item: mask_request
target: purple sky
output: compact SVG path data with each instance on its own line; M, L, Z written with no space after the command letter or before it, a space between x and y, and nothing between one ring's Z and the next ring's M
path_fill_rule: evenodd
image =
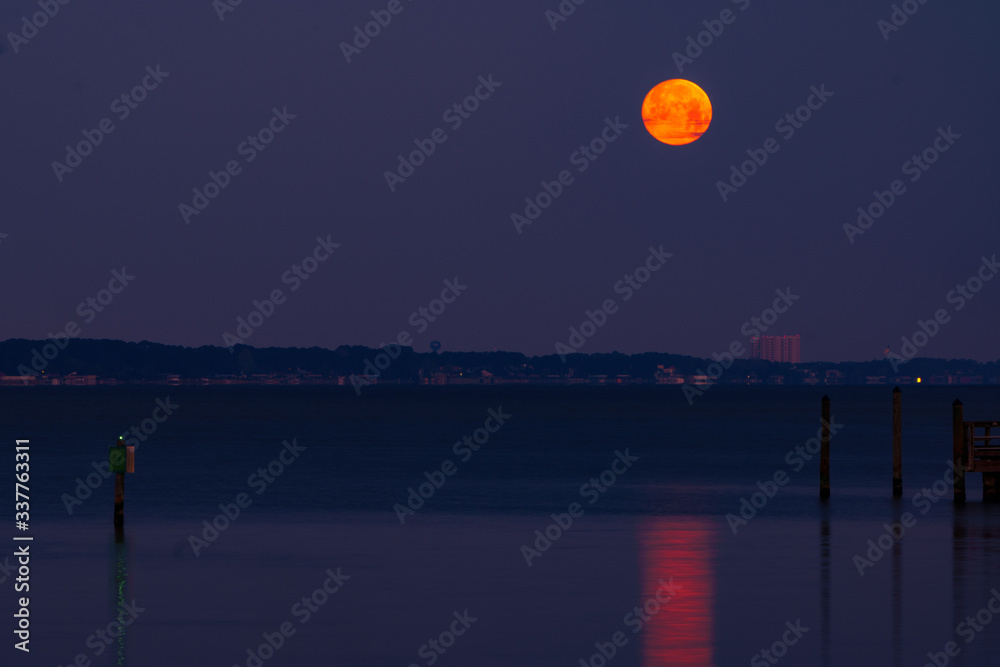
M244 2L221 21L211 1L68 3L25 43L10 37L39 6L17 0L0 5L4 210L0 228L0 280L5 286L0 338L42 338L76 321L82 337L214 346L276 288L285 299L245 342L253 346L378 345L409 331L419 352L438 339L446 350L507 350L546 355L609 298L617 308L580 352L659 351L706 356L744 340L743 324L766 310L785 287L799 297L770 332L801 334L803 360L875 359L943 308L947 317L920 355L996 360L1000 280L987 282L962 308L950 291L970 280L1000 248L997 226L998 48L994 30L1000 9L993 1L927 2L885 40L877 21L890 19L891 3L860 0L771 4L762 0L587 2L553 30L545 14L558 0L401 2L402 11L348 63L340 45L388 2ZM682 148L659 144L643 128L639 107L648 89L669 78L690 78L712 97L714 122L700 141ZM781 148L725 202L716 184L771 137ZM538 219L518 233L510 217L567 169L574 180ZM393 192L384 174L439 127L447 139ZM240 173L187 225L178 207L235 159ZM906 188L884 215L850 243L844 227L898 178ZM76 169L57 178L52 165L106 117L116 126ZM681 74L673 56L725 9L736 17ZM661 246L673 256L628 300L614 286ZM914 183L903 166L950 126L959 137ZM572 153L600 135L608 117L628 126L582 174ZM410 317L457 278L467 288L422 332ZM790 138L775 123L807 102L813 85L834 93ZM136 278L91 320L77 305L98 294L121 267ZM313 253L319 236L340 245L297 290L288 270ZM458 128L446 111L491 77L500 84ZM276 108L294 116L261 152L239 145L271 122ZM116 101L157 67L168 74L133 110Z

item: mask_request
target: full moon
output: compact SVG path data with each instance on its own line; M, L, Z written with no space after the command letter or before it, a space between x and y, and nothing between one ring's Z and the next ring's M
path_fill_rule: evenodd
M692 82L681 79L671 79L663 82L654 87L647 95L642 106L642 117L646 128L653 137L662 142L671 145L684 145L695 141L701 137L708 128L712 119L712 107L708 96L702 88Z

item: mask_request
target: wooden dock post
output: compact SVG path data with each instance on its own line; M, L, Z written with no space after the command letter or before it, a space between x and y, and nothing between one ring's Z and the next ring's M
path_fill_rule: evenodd
M992 471L983 471L983 501L991 503L1000 503L1000 473ZM991 425L984 425L985 431L985 444L989 446L992 442L991 438Z
M830 399L825 394L822 398L821 415L822 428L821 445L820 476L820 496L822 500L830 497L830 471L829 467L830 461Z
M966 494L964 473L965 469L964 455L965 443L964 413L962 401L956 399L953 404L953 447L952 458L955 478L954 491L954 502L963 504L966 500Z
M1000 473L992 472L982 472L983 482L983 503L995 503L1000 502L1000 485L998 485L998 476Z
M117 537L122 537L124 521L124 487L125 473L134 473L134 446L126 446L124 435L118 437L115 446L109 448L109 471L115 473L114 512L114 524Z
M898 385L893 391L893 415L892 419L893 429L893 478L892 485L894 497L901 497L903 492L902 487L902 418L901 391Z
M114 510L114 527L121 528L124 524L124 494L125 474L123 470L122 472L115 472ZM126 452L123 438L119 437L116 443L116 449L120 449L123 456Z

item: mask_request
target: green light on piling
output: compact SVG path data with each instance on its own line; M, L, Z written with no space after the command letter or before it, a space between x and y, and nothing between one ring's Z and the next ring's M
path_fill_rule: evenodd
M117 473L125 473L127 460L125 448L120 447L111 447L109 450L109 460L110 472Z

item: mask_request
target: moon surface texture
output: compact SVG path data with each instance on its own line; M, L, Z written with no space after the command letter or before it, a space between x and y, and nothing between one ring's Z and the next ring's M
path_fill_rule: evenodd
M703 135L710 125L712 118L712 107L708 96L702 88L692 82L681 79L672 79L660 83L647 94L642 106L642 117L646 128L653 137L668 145L684 145L695 141Z

